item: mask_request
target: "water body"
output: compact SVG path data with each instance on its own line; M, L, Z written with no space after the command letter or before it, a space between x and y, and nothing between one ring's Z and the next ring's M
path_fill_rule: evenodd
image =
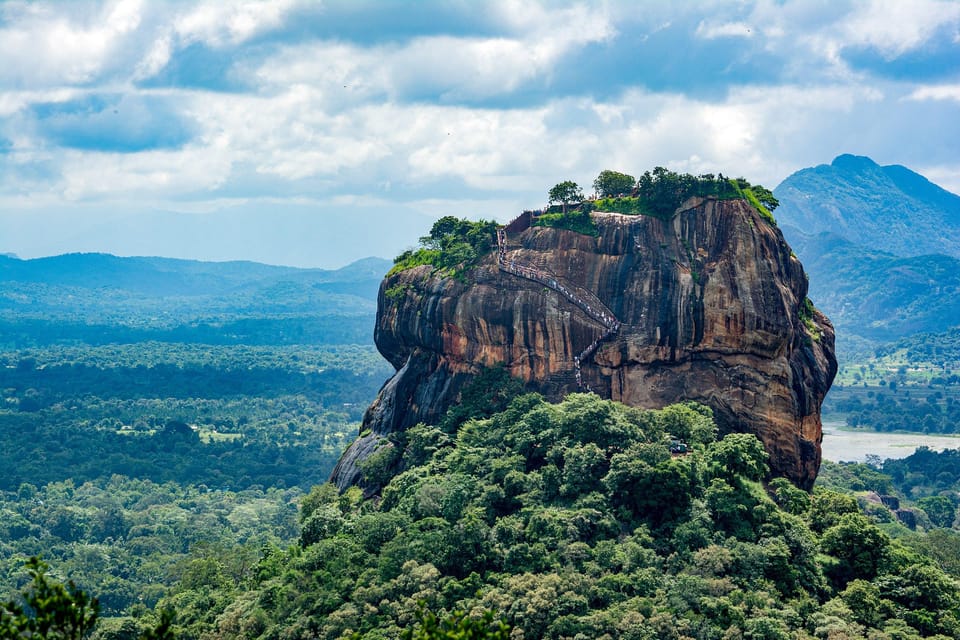
M864 462L868 454L878 455L881 459L894 458L904 458L910 455L920 446L926 446L935 451L960 448L960 436L927 435L920 433L887 433L847 430L842 422L824 422L822 449L824 459L836 462L847 461Z

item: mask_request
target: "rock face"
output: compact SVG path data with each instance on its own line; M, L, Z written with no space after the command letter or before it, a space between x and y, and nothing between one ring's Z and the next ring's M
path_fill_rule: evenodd
M375 339L379 350L398 370L365 415L361 436L344 455L331 478L342 488L359 480L358 463L374 450L382 436L422 422L435 423L458 398L459 391L484 366L506 365L511 374L552 400L588 387L596 394L634 406L653 408L684 400L697 400L712 407L721 430L755 433L766 445L774 474L787 477L801 487L811 489L821 461L820 405L836 373L833 327L817 310L804 314L807 278L779 231L742 200L693 199L668 222L654 217L593 213L599 237L550 228L508 229L500 255L492 254L462 280L435 275L430 266L417 267L388 277L381 283ZM519 265L555 280L561 290L500 269ZM617 320L615 329L596 318L609 312Z

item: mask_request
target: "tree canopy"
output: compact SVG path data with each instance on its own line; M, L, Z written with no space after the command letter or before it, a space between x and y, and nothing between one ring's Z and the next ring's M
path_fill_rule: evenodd
M510 637L565 639L578 637L699 638L874 638L957 634L958 584L933 563L886 536L850 496L809 495L782 481L770 484L775 501L763 486L767 454L754 435L730 434L717 441L709 410L696 404L645 412L586 394L572 394L556 405L529 393L515 397L501 412L465 419L460 413L444 428L421 424L394 438L399 461L376 501L362 501L328 487L314 490L303 502L304 532L299 546L264 563L250 592L236 596L237 606L210 615L200 591L182 597L184 623L201 635L222 636L230 629L254 628L260 637L380 638L493 637L511 627ZM690 438L689 454L671 455L670 438Z
M567 204L582 201L584 197L581 189L578 184L570 180L566 180L557 184L548 191L549 203L562 203L564 212L566 212Z
M593 182L593 186L598 196L603 198L625 196L630 195L636 186L636 180L633 176L615 171L609 170L603 170Z
M452 216L444 216L434 223L429 234L418 239L421 247L405 251L395 258L393 267L388 275L410 268L422 265L431 265L456 275L474 265L495 246L496 222L487 220L473 221Z

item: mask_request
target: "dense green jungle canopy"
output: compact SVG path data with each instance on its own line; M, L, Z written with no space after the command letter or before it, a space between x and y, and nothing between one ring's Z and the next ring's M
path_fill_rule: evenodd
M371 475L398 471L374 500L364 500L356 487L340 495L330 484L317 487L301 501L299 545L266 549L246 580L232 582L212 563L208 581L183 584L159 603L178 610L180 637L339 638L391 638L414 626L420 605L445 616L459 609L474 617L489 611L512 627L515 638L903 638L960 635L960 590L956 581L960 536L948 529L935 529L919 509L920 523L934 533L912 534L883 506L863 509L850 491L818 490L812 496L779 479L765 485L766 452L754 436L733 433L718 440L710 412L700 405L680 405L646 412L576 393L553 405L536 395L521 395L495 416L467 421L455 434L423 424L386 443L366 468ZM851 468L833 466L829 474L835 487L856 484L890 490L890 478L859 464ZM670 445L677 438L691 445L688 455L671 455Z

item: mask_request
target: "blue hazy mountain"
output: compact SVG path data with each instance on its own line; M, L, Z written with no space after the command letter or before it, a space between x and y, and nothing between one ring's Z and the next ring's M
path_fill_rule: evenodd
M371 343L379 282L392 263L378 258L363 259L336 270L310 269L274 266L251 262L210 262L148 257L119 257L107 254L69 254L26 260L0 255L0 343L19 345L77 341L99 343L150 340L223 343Z
M855 244L900 256L915 256L929 254L945 254L960 258L960 197L942 188L907 168L899 165L881 166L869 158L847 154L836 157L831 164L802 169L788 177L776 188L775 193L781 204L775 215L789 240L797 232L810 235L828 232L846 239Z
M773 191L781 204L776 212L780 228L803 263L810 280L809 297L834 321L841 350L861 338L874 343L893 340L921 332L941 332L960 323L960 198L903 166L880 166L867 157L840 155L830 164L797 171Z
M200 214L165 211L139 210L122 213L103 211L91 205L80 212L51 211L13 212L0 210L0 252L11 252L24 257L45 256L79 252L122 255L163 256L208 261L250 260L262 263L334 269L366 256L391 257L416 244L419 237L428 233L435 218L400 204L393 206L352 204L339 206L325 206L285 204L265 209L263 204L247 203L218 211Z

